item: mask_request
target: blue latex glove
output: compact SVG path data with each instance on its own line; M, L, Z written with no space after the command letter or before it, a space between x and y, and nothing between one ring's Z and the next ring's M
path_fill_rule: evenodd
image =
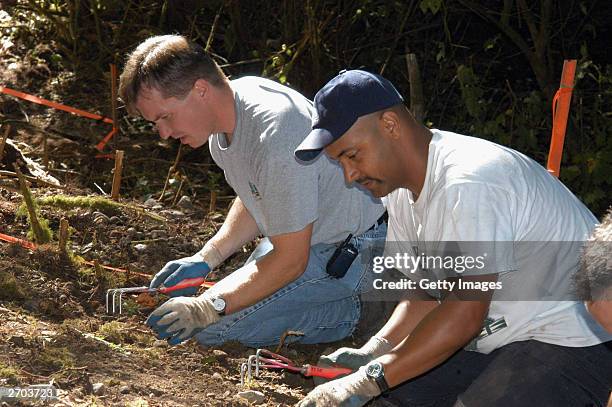
M171 287L178 284L183 280L192 278L205 277L211 270L207 263L203 261L201 255L197 254L196 255L175 260L169 262L155 275L150 284L149 288L157 288L162 285L165 287ZM191 287L174 291L168 293L169 297L190 296L196 295L198 287Z
M204 294L198 297L184 297L172 298L153 311L145 323L154 330L159 339L167 339L170 345L176 345L191 338L211 324L217 322L220 318L219 314L215 311L210 298Z

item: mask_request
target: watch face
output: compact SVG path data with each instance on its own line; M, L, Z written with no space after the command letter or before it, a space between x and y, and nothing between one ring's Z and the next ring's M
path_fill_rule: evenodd
M225 310L226 304L224 299L219 297L220 298L215 298L213 301L213 305L214 309L218 312L222 312Z
M381 376L383 372L383 367L381 363L380 362L376 362L368 365L367 368L366 373L368 376L376 378Z

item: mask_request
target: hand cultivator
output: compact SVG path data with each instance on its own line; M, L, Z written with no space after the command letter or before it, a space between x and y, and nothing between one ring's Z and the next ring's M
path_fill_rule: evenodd
M248 381L253 379L253 365L255 368L255 373L254 377L259 377L259 371L261 368L272 369L283 369L295 373L299 373L307 377L315 376L330 379L334 379L340 376L352 373L352 369L340 367L324 367L307 364L299 366L289 359L281 355L269 351L265 349L258 349L255 355L250 355L247 362L241 364L240 368L241 386L245 384L245 377L248 377Z
M108 289L106 295L106 310L107 314L122 314L122 302L124 294L155 293L159 293L166 294L173 291L191 287L197 287L202 285L209 288L215 284L212 282L206 282L202 276L197 278L185 279L179 284L170 287L150 288L146 286L136 287L122 288Z

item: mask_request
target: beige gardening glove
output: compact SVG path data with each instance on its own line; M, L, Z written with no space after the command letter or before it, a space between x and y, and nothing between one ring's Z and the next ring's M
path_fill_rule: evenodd
M340 348L329 355L322 355L319 360L318 365L325 366L338 366L350 368L354 370L387 353L392 350L392 345L384 337L373 336L359 349L344 347Z
M366 404L370 400L380 394L380 390L376 382L366 376L366 367L362 366L358 371L347 376L322 384L314 389L301 401L297 405L297 407L360 407Z
M221 318L217 311L214 309L212 300L206 292L198 297L176 297L170 299L155 310L147 319L146 324L155 331L159 339L168 339L169 345L176 345L191 338L209 325L215 323Z

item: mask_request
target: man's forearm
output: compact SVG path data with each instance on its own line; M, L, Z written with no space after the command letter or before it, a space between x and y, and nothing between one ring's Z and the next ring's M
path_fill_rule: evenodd
M426 315L440 304L433 299L428 301L418 300L406 300L399 302L393 313L385 325L379 331L375 336L384 338L394 347L398 345L407 338Z
M222 226L219 230L209 241L201 252L204 256L208 253L220 263L226 259L247 243L255 239L260 233L257 225L254 219L239 198L236 198L230 209L228 214Z
M241 310L267 297L297 278L303 273L308 263L312 223L301 231L278 236L270 238L274 247L272 251L257 260L237 270L217 283L209 290L209 294L223 296L226 302L226 312L231 313Z
M446 301L431 311L402 343L387 354L378 358L383 363L387 382L392 387L426 372L443 362L458 350L465 346L479 331L488 309L488 303L484 302L456 301Z

